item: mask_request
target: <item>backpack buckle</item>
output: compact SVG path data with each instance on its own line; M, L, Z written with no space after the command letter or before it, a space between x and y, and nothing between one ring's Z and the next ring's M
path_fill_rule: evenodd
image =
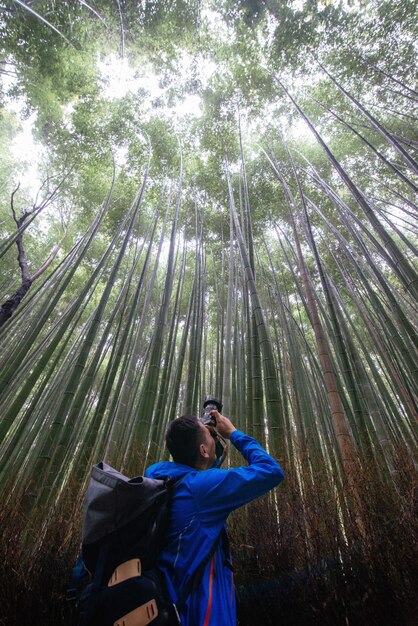
M108 583L108 587L111 587L131 578L141 575L141 563L140 559L136 558L137 559L132 559L125 562L116 567Z
M158 610L155 599L154 599L138 607L134 610L114 622L113 626L145 626L155 619L158 615Z

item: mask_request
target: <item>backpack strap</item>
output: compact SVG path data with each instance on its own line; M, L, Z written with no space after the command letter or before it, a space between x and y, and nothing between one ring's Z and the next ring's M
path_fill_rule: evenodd
M224 564L230 569L232 573L235 573L236 571L231 561L231 554L229 538L228 534L225 527L224 527L221 532L222 547L223 547L225 558Z
M80 613L78 626L89 626L96 607L97 600L100 589L103 583L103 577L109 550L109 545L107 544L100 547L96 566L90 585L87 586L80 599L84 606ZM84 594L85 598L83 599Z
M203 574L205 568L213 557L219 544L222 539L222 543L225 553L225 563L233 572L234 570L229 558L229 539L225 527L223 527L211 548L209 553L196 569L188 581L185 587L175 603L178 611L181 612L188 598L192 591L194 586L198 584Z
M109 550L109 544L105 544L100 547L96 567L93 575L92 582L92 590L99 590L103 585L103 577Z
M83 583L86 579L88 575L87 571L85 567L84 562L80 554L73 568L71 576L71 580L66 592L66 601L75 603L80 594L83 586Z

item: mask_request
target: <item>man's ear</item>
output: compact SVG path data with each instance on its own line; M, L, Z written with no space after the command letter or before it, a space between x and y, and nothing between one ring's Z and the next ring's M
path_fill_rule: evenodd
M201 456L204 458L209 458L209 455L207 451L205 443L201 443L199 447L199 451Z

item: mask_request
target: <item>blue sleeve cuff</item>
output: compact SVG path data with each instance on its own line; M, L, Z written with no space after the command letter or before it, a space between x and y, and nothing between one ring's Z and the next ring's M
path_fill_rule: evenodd
M235 442L235 440L240 438L240 437L245 434L241 431L237 429L234 431L233 431L230 437L230 441L233 445Z

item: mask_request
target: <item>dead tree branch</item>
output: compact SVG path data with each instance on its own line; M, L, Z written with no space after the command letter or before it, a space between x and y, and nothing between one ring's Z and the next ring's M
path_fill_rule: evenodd
M21 285L0 307L0 327L12 316L31 287L34 281L42 275L50 265L60 250L60 244L55 246L46 260L37 271L32 274L30 272L23 241L23 235L29 223L47 206L59 196L59 191L63 181L60 182L45 198L39 205L37 205L39 190L32 208L24 210L18 218L14 205L14 197L20 187L20 182L11 195L11 210L17 229L15 242L17 246L18 252L17 260L20 268L21 280ZM41 188L53 177L48 177L41 186Z

